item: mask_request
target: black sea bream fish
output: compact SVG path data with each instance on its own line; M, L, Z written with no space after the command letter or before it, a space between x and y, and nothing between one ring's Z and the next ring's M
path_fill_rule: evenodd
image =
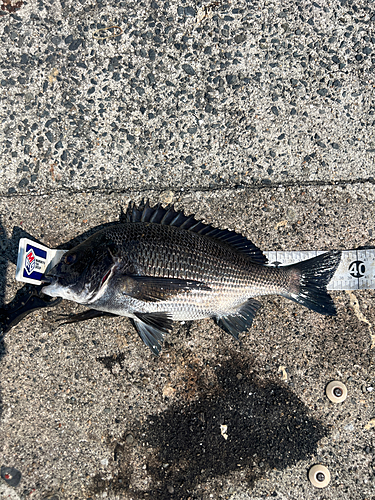
M221 328L235 337L250 327L260 304L254 297L275 294L289 298L321 314L332 315L337 313L332 299L325 290L340 261L340 251L332 251L294 265L277 268L266 266L266 258L256 246L244 237L231 231L214 228L170 208L151 208L147 204L141 207L129 206L126 215L127 222L100 230L64 255L62 259L48 274L51 283L42 290L46 295L71 300L100 312L88 311L73 318L72 322L110 313L110 314L131 317L141 338L154 354L159 354L164 335L171 330L172 321L186 321L213 317Z

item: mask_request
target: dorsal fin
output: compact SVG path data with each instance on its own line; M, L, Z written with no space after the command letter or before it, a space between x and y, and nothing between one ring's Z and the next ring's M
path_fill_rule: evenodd
M129 204L123 219L127 222L147 222L178 227L187 230L227 243L238 251L247 255L256 263L264 264L268 261L261 250L245 237L233 231L226 229L223 230L197 220L192 216L187 216L181 211L176 211L172 204L164 208L159 204L154 207L150 207L148 200L143 202L137 207L133 202Z

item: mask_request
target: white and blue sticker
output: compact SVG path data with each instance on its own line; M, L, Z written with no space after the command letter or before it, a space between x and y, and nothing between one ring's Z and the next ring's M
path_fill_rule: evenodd
M27 244L26 248L26 252L24 264L24 269L23 276L27 278L35 279L40 281L46 268L45 264L47 256L47 252L31 245Z
M54 250L32 241L26 238L21 238L19 244L18 257L17 262L16 279L19 281L38 285L42 283L44 274L57 264L66 250Z

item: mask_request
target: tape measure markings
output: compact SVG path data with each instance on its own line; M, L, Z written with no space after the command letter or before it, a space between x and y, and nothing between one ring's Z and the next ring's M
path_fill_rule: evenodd
M342 290L375 289L375 249L369 249L365 250L342 250L341 261L335 273L327 287L328 290ZM324 253L326 251L266 251L264 253L269 261L269 265L288 265L312 258Z

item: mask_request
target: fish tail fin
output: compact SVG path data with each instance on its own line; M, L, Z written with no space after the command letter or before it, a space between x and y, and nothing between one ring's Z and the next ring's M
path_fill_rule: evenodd
M341 260L341 251L332 251L320 255L314 258L285 267L284 269L289 269L289 290L282 295L314 311L324 315L336 315L336 308L331 297L327 292L327 286L335 272Z

